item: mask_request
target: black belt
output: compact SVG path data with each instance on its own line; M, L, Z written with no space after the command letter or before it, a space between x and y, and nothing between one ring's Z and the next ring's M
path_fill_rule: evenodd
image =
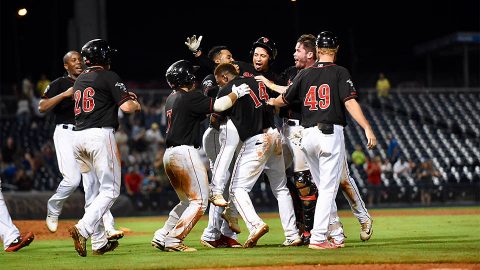
M307 128L316 126L322 133L327 135L332 134L334 134L334 124L317 123L315 124L304 128Z
M286 124L289 126L297 126L297 123L295 121L289 120L285 122L287 123Z
M74 126L72 127L71 127L68 125L64 125L66 124L62 125L62 128L65 129L70 129L70 127L72 131L73 130L74 132L75 128Z

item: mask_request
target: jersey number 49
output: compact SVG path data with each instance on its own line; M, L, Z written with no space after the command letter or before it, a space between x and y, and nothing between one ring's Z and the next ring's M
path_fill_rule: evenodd
M305 97L304 104L304 106L309 107L309 110L312 111L318 110L318 107L323 110L327 109L330 105L330 86L327 84L323 84L318 87L318 92L317 90L317 86L310 86L310 87ZM318 102L317 99L317 92L318 94Z

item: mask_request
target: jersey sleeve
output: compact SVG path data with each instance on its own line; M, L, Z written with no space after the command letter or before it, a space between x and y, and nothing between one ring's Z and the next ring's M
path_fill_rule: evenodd
M208 114L213 112L213 109L214 99L206 96L204 95L199 91L194 91L190 96L189 101L191 108L194 113L201 114Z
M56 80L54 81L48 85L44 92L44 93L41 98L46 99L51 98L61 93L60 88L60 84L58 80ZM68 89L64 89L63 91L67 90Z
M349 73L346 69L343 68L339 70L339 93L340 99L344 102L345 102L350 99L356 99L358 96L357 92L353 84L353 82Z
M231 92L231 85L226 85L228 86L225 86L219 89L218 93L216 97L216 98L220 98L227 95Z
M127 101L132 99L129 94L127 89L125 85L120 78L115 72L109 71L106 75L106 79L109 89L111 89L112 95L117 105L120 106Z
M282 98L284 102L284 103L289 104L299 99L299 93L301 86L301 78L303 77L304 71L303 69L294 79L290 85L288 87L285 93L282 94Z

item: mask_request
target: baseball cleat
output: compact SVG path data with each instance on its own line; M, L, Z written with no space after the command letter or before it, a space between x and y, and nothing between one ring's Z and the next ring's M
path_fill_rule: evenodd
M338 247L329 241L327 240L325 240L319 243L310 243L308 247L310 249L320 250L327 249L335 249Z
M286 247L295 246L299 246L303 245L303 241L301 237L298 237L294 239L288 239L283 242L282 246Z
M345 243L344 240L337 240L333 238L332 237L331 242L335 247L336 245L336 248L341 248L345 247Z
M58 217L54 216L52 216L48 215L46 219L46 225L49 231L52 232L52 233L57 231L58 225Z
M221 235L219 241L220 241L226 245L226 247L235 248L239 248L243 246L235 239L229 237L222 234Z
M162 242L154 238L151 242L152 246L163 251L165 250L165 246L163 242L163 245Z
M170 247L166 247L165 246L164 251L171 252L194 252L198 250L194 248L192 248L187 246L182 243L182 244L176 246Z
M124 232L121 230L111 229L113 230L108 230L106 231L107 239L110 240L116 240L120 239L124 236Z
M237 216L235 216L233 212L229 206L228 205L222 213L221 216L224 220L226 220L228 224L230 229L234 232L238 234L241 233L241 230L239 225Z
M5 250L7 252L15 252L26 246L28 246L34 239L34 235L32 232L28 232L22 236L17 237Z
M116 241L109 241L101 248L97 250L93 250L93 255L103 255L104 253L112 251L119 246L119 242L115 240Z
M243 247L246 248L251 248L255 246L256 246L258 240L269 231L269 227L267 224L263 223L259 225L250 233L250 234L248 238Z
M71 236L74 241L74 245L77 252L80 256L85 257L87 256L86 244L87 240L86 238L82 236L76 226L73 226L68 229L68 230Z
M209 199L210 202L217 206L219 206L224 207L228 205L228 203L224 198L222 194L212 194Z
M222 248L227 247L225 243L224 243L219 239L211 241L201 239L200 242L202 245L208 248Z
M372 219L368 219L367 221L361 224L360 239L363 241L368 241L371 237L373 233L373 221Z

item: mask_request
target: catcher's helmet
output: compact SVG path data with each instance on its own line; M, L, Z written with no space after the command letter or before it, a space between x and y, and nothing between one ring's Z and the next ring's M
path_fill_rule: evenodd
M113 55L117 50L110 47L106 41L102 39L94 39L89 41L82 47L81 54L85 63L87 66L98 65L107 65L111 63L111 59Z
M329 48L334 49L338 47L338 39L332 32L328 31L322 31L318 36L316 40L316 44L317 48Z
M171 88L176 88L184 86L189 86L193 84L196 78L194 74L195 69L193 65L189 61L185 60L179 60L171 65L166 72L166 77L167 81Z
M274 61L277 55L277 50L276 45L273 41L266 37L260 37L258 40L253 43L251 51L251 55L253 56L254 51L256 47L261 47L265 49L268 53L270 57L270 60L268 61L272 62Z

